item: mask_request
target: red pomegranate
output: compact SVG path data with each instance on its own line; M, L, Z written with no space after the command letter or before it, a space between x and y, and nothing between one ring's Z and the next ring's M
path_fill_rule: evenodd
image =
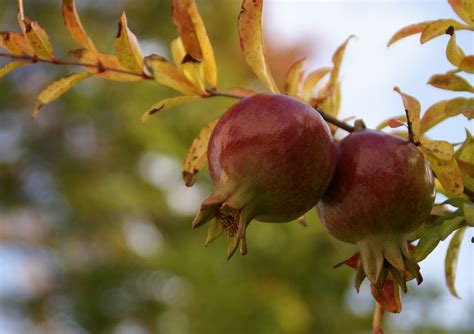
M193 227L198 227L210 220L214 219L209 228L206 244L213 240L224 230L228 236L228 259L232 256L241 241L241 253L246 254L245 230L250 221L254 219L264 222L279 223L296 219L315 206L325 191L335 170L336 160L336 149L328 127L320 115L308 105L286 95L272 94L259 94L244 99L230 108L219 120L210 138L207 151L210 175L215 186L213 194L203 202L199 213L193 223Z
M378 287L382 286L389 271L402 288L406 292L405 280L409 277L416 277L419 284L422 280L417 263L413 261L407 247L407 234L417 229L428 216L434 200L434 179L429 165L415 145L402 139L378 131L362 130L351 134L337 144L338 161L334 176L328 189L317 208L321 222L332 236L342 241L357 244L360 250L362 262L356 280L357 290L365 276Z

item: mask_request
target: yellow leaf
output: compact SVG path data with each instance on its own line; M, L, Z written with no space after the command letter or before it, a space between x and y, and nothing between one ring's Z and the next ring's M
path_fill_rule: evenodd
M468 130L466 128L466 138L462 145L456 152L456 158L467 162L471 164L474 164L474 140L472 136Z
M457 162L460 170L463 182L465 188L469 189L472 193L474 190L474 162L472 163L459 159L456 159Z
M0 78L12 71L18 68L28 64L31 64L31 62L23 61L14 61L7 64L0 68Z
M410 120L415 142L419 142L420 128L420 109L421 109L419 101L415 98L402 92L397 86L393 90L400 94L403 100L404 107L408 115L409 120Z
M172 56L173 59L176 67L182 72L181 63L186 55L186 51L183 44L182 39L179 37L172 41L170 48Z
M143 61L143 56L137 39L135 35L129 29L127 24L127 20L125 12L123 12L120 18L118 25L118 32L117 36L115 40L115 48L116 54L120 62L124 67L136 72L142 73L144 64Z
M435 74L429 79L428 84L438 88L447 90L456 91L463 91L474 92L474 89L468 81L460 76L453 73L448 73L446 74Z
M313 94L313 92L315 88L322 78L326 75L331 71L331 68L328 67L324 68L318 69L310 73L306 78L303 85L303 97L305 101L309 101L311 98Z
M422 146L432 155L438 159L442 161L449 161L453 159L454 153L454 149L452 145L448 142L446 141L429 141L422 144Z
M40 58L49 59L54 59L53 50L51 43L47 34L43 28L36 22L26 17L24 20L26 34L26 38L31 46L35 52Z
M346 48L348 43L351 38L355 37L353 34L346 39L344 43L340 45L333 55L332 59L333 65L333 67L331 71L330 84L332 89L334 89L338 80L340 69L344 54Z
M459 298L459 297L455 288L455 279L458 259L461 242L465 233L466 227L463 227L456 231L456 232L453 236L449 244L445 260L445 272L446 282L449 290L454 297Z
M450 117L462 114L467 118L470 119L474 118L474 98L467 98L459 97L461 98L456 98L449 101L446 107L446 114Z
M265 56L265 51L262 30L262 20L263 0L243 0L242 7L238 20L238 29L240 40L240 44L246 61L260 80L271 92L275 93L279 92L271 73L270 69Z
M207 158L207 148L210 137L219 119L216 119L204 127L193 141L186 155L185 160L183 164L183 178L185 185L189 187L193 185L195 181L195 176L204 165Z
M473 74L474 72L474 55L470 55L463 58L459 65L459 67L462 71Z
M185 76L193 85L200 93L206 93L204 81L204 71L203 64L201 61L194 59L191 55L187 54L184 58L181 64L182 69Z
M17 55L34 56L35 52L28 42L24 36L18 33L14 32L0 32L1 47L7 50L12 54Z
M468 26L457 21L450 19L442 19L433 21L427 25L427 26L423 31L420 37L421 45L432 39L438 36L445 34L450 26L454 30L458 30L469 29Z
M32 115L33 118L36 117L42 106L51 102L55 100L68 91L76 85L81 81L91 76L91 74L86 72L77 72L71 74L56 81L52 83L45 89L39 94L37 104L35 109Z
M142 115L140 120L143 125L150 117L160 111L162 111L191 101L200 99L200 96L179 96L177 97L167 98L160 101L156 103L152 106Z
M460 18L467 23L472 26L474 23L474 1L472 0L448 0L449 3L458 16Z
M446 54L447 58L453 65L458 67L465 56L464 52L461 48L457 46L456 41L456 37L454 33L453 33L448 43L446 50Z
M303 72L302 69L307 58L303 58L292 65L286 75L284 90L285 94L295 97L300 97L299 90L303 76Z
M420 125L420 133L423 134L424 133L441 122L446 118L456 116L462 113L468 118L474 118L474 98L463 98L461 97L450 100L444 100L440 101L429 107L422 117Z
M392 117L390 118L385 120L379 124L376 128L376 130L381 130L390 125L388 124L391 123L392 120L397 120L397 121L405 123L407 119L406 120L406 115L401 115L396 117Z
M423 22L407 26L401 29L394 34L389 41L387 46L389 46L401 39L415 34L420 33L433 21L425 21L427 22Z
M145 58L145 65L158 83L169 87L174 89L187 95L197 95L198 93L189 80L182 74L171 64L164 58L160 56L156 55L152 55Z
M454 158L450 159L449 161L441 160L422 145L421 144L420 148L423 153L425 157L430 163L431 167L435 174L437 178L445 190L451 195L456 196L462 194L464 190L462 179L458 164Z
M76 9L74 0L63 0L62 5L62 11L64 22L66 27L73 39L83 47L92 51L97 52L96 48L91 39L90 39L82 25Z

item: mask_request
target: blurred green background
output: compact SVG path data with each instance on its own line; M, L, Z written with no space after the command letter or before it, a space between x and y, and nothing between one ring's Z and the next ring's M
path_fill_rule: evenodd
M150 105L162 98L177 95L173 91L150 82L123 84L92 78L80 84L58 101L44 108L36 120L30 118L37 93L50 82L74 70L51 64L24 67L0 80L0 324L2 333L112 333L117 334L180 333L370 333L372 306L367 288L357 297L352 290L353 273L349 268L333 269L333 265L351 255L354 248L331 239L323 231L312 211L306 229L295 222L287 224L253 224L248 231L249 255L225 261L225 242L221 239L204 249L205 229L191 231L191 221L201 202L212 189L206 170L201 172L194 188L186 189L181 180L181 163L188 147L200 128L224 112L234 101L223 98L209 99L164 112L142 127L138 118ZM85 28L102 51L112 53L119 14L126 9L130 28L138 36L145 54L155 52L169 58L168 45L177 35L170 16L171 1L144 0L77 1ZM256 82L240 54L235 22L240 8L240 1L198 1L200 9L215 50L219 71L219 86L224 89L236 86L254 87ZM49 33L59 58L66 58L66 51L78 47L65 32L60 12L60 1L25 0L26 14L39 21ZM313 46L299 45L281 50L277 39L268 41L272 66L278 79L294 60L308 54ZM16 1L3 1L0 10L0 30L16 30ZM444 333L427 323L412 333ZM419 297L412 288L409 293L421 303L433 300L438 292ZM386 333L399 333L396 323L391 323Z

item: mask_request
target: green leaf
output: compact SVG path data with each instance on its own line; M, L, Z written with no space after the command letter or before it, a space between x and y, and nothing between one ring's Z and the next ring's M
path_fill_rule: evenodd
M461 244L466 228L465 227L458 230L454 235L449 244L445 260L445 272L446 282L449 290L454 297L459 298L459 297L455 288L455 281L457 265L460 248Z
M447 220L440 226L439 233L439 238L442 242L443 241L454 231L466 225L464 218L464 216L459 216L461 217L456 217L452 219Z
M469 202L465 202L463 205L464 216L467 224L468 225L472 227L474 227L474 204Z
M166 98L154 104L142 115L140 120L142 124L146 123L150 117L154 115L158 112L163 111L170 108L186 103L196 100L201 99L201 96L180 96L176 97Z

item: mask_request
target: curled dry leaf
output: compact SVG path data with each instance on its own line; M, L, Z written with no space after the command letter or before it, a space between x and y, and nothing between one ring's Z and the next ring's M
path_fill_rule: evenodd
M459 65L459 69L460 69L465 72L473 74L474 72L474 55L469 55L471 56L467 56L462 59Z
M174 89L187 95L197 95L198 93L191 82L182 74L170 63L164 58L158 55L152 55L145 57L145 65L150 72L154 78L158 83L169 87Z
M262 28L262 20L263 0L243 0L241 12L238 18L238 29L240 40L240 45L246 61L260 80L271 92L275 93L279 92L275 82L273 78L268 64L265 55Z
M411 123L411 126L414 137L414 141L417 142L419 141L420 129L420 111L421 107L419 101L415 98L402 92L399 87L395 87L394 90L401 95L406 112Z
M463 51L456 43L456 35L453 33L451 36L446 49L446 54L447 58L454 66L458 67L465 56L464 52Z
M412 35L419 33L420 33L433 21L425 21L427 22L423 22L407 26L401 29L394 34L389 41L387 46L389 46L393 44L399 40Z
M218 118L204 127L193 141L186 155L185 160L183 164L183 179L186 186L190 187L194 184L196 175L203 166L207 158L207 148L210 136L212 132L218 121Z
M474 26L474 16L473 12L474 8L474 1L472 0L448 0L449 3L458 16L460 18L465 22L472 26L473 24Z
M133 32L128 28L126 15L124 11L120 18L118 25L118 32L117 36L115 40L115 48L116 54L121 64L126 68L139 73L142 73L144 67L143 56L137 39Z
M300 97L299 90L303 76L304 72L303 71L303 67L307 59L305 58L299 60L292 65L288 71L286 75L284 89L285 94L296 98Z
M388 126L392 127L388 124L394 120L395 120L402 123L402 124L406 123L407 120L406 115L399 115L401 116L393 117L392 117L383 121L377 125L376 130L381 130Z
M18 33L14 32L0 32L0 47L9 51L11 54L16 55L34 56L35 54L34 50L24 36Z
M444 74L435 74L429 79L428 84L438 88L447 90L456 91L461 91L474 92L474 88L472 86L467 80L456 74L452 73L448 73Z
M65 26L74 40L78 43L84 48L92 51L97 53L97 50L94 44L88 35L83 27L77 12L75 5L75 0L62 0L62 12Z
M80 82L85 79L91 76L91 74L86 72L77 72L71 74L56 81L47 86L48 87L39 94L37 104L34 111L32 115L33 118L37 116L37 115L40 110L44 105L52 102L68 91Z
M156 103L152 106L142 115L140 120L142 124L146 123L151 116L161 111L180 105L190 102L194 100L197 100L201 98L200 96L179 96L177 97L167 98L160 101Z
M449 290L454 297L460 298L455 288L455 281L457 265L460 248L461 244L466 228L467 227L463 227L458 230L453 236L448 247L445 260L445 272L446 282Z
M50 41L48 36L46 32L37 22L30 19L26 17L24 20L26 38L36 54L41 58L50 59L54 59L53 49Z
M25 65L31 64L31 62L23 61L13 61L9 63L0 68L0 78L16 69Z
M324 76L331 72L331 68L330 67L326 67L324 68L318 69L310 73L306 78L303 85L303 100L308 101L312 98L314 90L317 85Z

